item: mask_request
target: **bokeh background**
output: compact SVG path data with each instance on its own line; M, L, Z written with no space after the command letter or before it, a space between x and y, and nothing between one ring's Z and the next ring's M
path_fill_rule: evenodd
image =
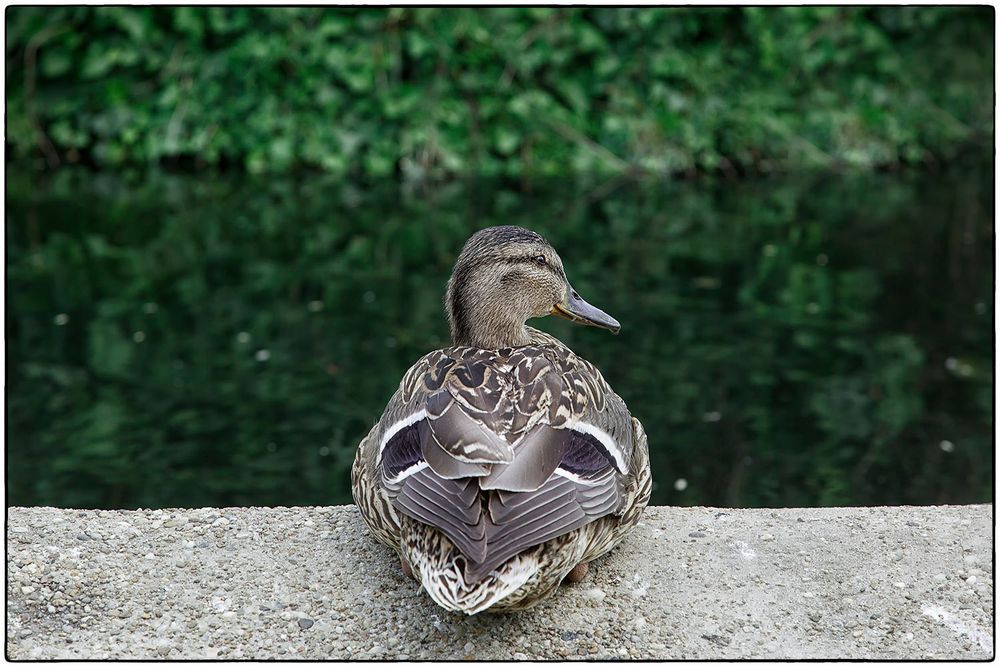
M467 235L486 224L520 224L545 234L561 253L577 290L624 323L619 337L549 319L534 321L598 365L649 431L656 503L767 506L983 502L991 499L993 472L994 189L993 170L993 10L989 7L344 9L333 8L13 7L6 11L7 464L9 503L90 508L349 503L349 467L356 448L413 360L449 339L441 301L450 267Z

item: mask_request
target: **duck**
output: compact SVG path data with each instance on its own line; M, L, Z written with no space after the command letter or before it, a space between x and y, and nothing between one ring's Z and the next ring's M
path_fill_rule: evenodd
M379 420L359 444L351 471L352 493L362 519L376 541L396 551L404 575L415 580L440 608L469 615L526 610L553 595L562 584L583 581L590 563L615 548L638 522L650 496L651 479L646 432L595 366L553 336L527 325L526 320L551 315L618 334L620 322L586 301L572 288L559 255L539 233L520 227L502 226L480 229L469 238L460 251L447 284L444 302L452 344L424 355L406 371Z

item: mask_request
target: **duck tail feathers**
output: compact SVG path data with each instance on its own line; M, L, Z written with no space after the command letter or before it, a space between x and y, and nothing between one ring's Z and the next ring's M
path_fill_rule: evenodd
M415 565L424 588L436 603L446 609L471 615L486 611L518 590L539 570L535 559L520 556L511 559L484 577L477 578L473 581L466 581L466 564L463 557L451 558L435 562L417 557Z

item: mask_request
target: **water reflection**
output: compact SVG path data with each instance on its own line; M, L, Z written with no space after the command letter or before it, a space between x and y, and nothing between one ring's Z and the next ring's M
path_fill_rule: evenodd
M619 337L550 319L535 321L600 366L650 434L656 503L760 506L962 502L989 499L992 476L992 183L988 169L965 169L946 174L841 177L829 174L745 183L534 183L528 188L491 183L457 183L426 191L406 191L385 183L365 187L314 176L285 180L168 175L116 176L63 170L46 179L11 173L8 185L8 467L11 503L85 507L323 504L349 502L348 472L356 443L376 420L404 370L421 354L448 341L441 297L451 264L465 237L482 225L515 223L544 233L561 253L574 286L623 323Z

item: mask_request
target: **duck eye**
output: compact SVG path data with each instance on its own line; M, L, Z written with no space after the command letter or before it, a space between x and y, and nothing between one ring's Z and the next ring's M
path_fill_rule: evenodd
M543 265L547 264L547 261L545 257L546 256L540 255L534 258L536 262Z

